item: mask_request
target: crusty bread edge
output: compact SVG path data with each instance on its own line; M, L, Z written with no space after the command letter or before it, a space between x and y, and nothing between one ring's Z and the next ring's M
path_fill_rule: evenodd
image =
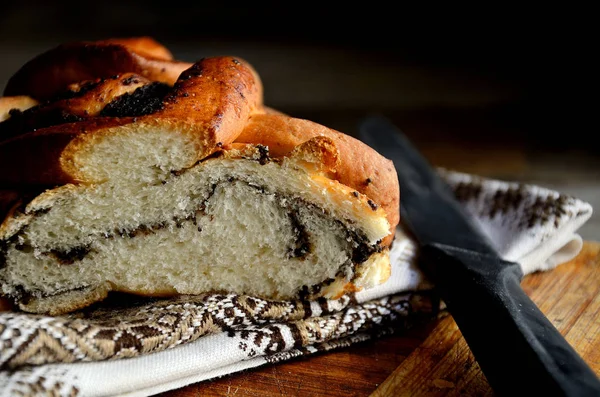
M235 142L261 144L269 147L270 153L275 157L287 155L298 146L315 137L326 137L332 140L339 154L339 163L332 178L368 197L372 200L374 207L381 206L387 214L387 218L390 225L390 234L382 242L382 246L389 246L393 240L394 233L400 218L399 210L400 194L400 188L396 171L392 161L384 157L372 148L361 141L348 135L311 121L292 117L276 113L253 114L248 124L237 138Z

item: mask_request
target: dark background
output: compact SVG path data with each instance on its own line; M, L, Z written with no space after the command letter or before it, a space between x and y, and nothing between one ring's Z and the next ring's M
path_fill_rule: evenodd
M393 2L361 2L356 6L321 3L244 3L237 5L227 2L123 2L109 0L98 2L62 2L24 1L3 3L0 15L0 87L25 62L40 52L66 41L149 35L165 44L179 59L191 61L210 55L235 55L245 58L256 67L263 80L266 104L299 117L306 117L353 134L358 120L370 112L383 113L395 119L407 133L419 139L442 141L456 137L496 144L510 144L516 140L560 151L574 147L591 148L580 140L564 139L566 126L576 134L582 133L575 128L585 114L580 94L573 92L586 86L587 54L594 52L585 46L593 26L585 23L586 10L510 7L502 3L485 9L430 6L421 10L409 9ZM563 139L551 137L552 133L562 134Z

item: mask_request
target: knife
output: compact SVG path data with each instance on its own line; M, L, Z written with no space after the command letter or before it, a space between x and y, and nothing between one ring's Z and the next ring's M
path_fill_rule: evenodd
M496 395L563 396L600 396L600 381L598 377L521 288L523 273L519 263L503 260L491 243L474 224L471 218L457 201L451 189L404 135L388 118L373 115L362 121L359 127L359 139L393 162L397 172L401 191L400 200L401 223L415 238L419 248L418 261L420 267L431 281L455 321L491 387Z

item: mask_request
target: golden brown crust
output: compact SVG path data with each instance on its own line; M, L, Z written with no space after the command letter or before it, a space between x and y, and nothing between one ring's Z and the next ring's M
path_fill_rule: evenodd
M4 92L4 96L29 96L41 101L49 99L63 91L71 84L99 78L106 78L128 72L139 74L150 80L162 82L172 85L178 78L181 72L189 68L192 64L185 62L180 62L167 57L170 53L159 44L148 39L113 39L104 41L90 42L79 42L64 44L39 55L22 66L8 81Z
M334 152L326 146L334 145L336 150L335 165L330 164L325 167L332 171L329 176L371 198L374 206L381 206L385 211L393 232L399 220L399 190L397 177L392 162L358 140L342 133L310 121L291 117L262 103L262 85L258 75L251 65L242 60L231 57L215 57L202 60L183 71L171 91L165 98L160 110L142 117L103 118L94 117L109 100L128 91L111 79L79 98L50 104L49 108L68 109L86 120L30 132L0 144L0 167L15 170L0 175L0 184L46 184L55 185L70 182L94 182L88 176L81 173L77 154L92 145L105 134L111 134L131 129L129 125L135 122L137 128L158 126L162 129L193 136L198 150L197 156L190 165L233 142L265 145L269 147L271 157L287 156L298 146L316 137L326 137L332 141L323 141L303 153L308 156L312 152L323 159L333 159L322 154ZM63 75L70 75L74 69L78 78L93 69L95 76L108 75L107 66L91 55L98 54L114 60L126 53L121 69L135 69L135 63L127 63L133 53L153 60L172 61L171 53L149 37L128 39L113 39L91 43L76 43L58 47L34 62L45 67L25 66L22 70L33 67L32 71L57 70L73 62L73 57L92 63L95 69L81 68L78 62ZM30 160L26 166L15 166L25 154ZM160 80L151 74L148 80L140 81L138 85L147 84L149 80ZM388 244L394 236L390 235L383 243ZM77 79L70 82L80 84Z
M333 177L343 184L349 186L371 198L375 204L381 206L386 212L391 231L394 231L399 221L399 185L396 172L391 160L385 158L373 149L356 139L337 131L310 121L277 114L255 114L250 119L246 127L237 138L235 142L261 144L269 147L271 155L275 157L284 156L293 151L295 147L315 137L322 136L332 139L339 152L339 164ZM393 238L393 233L382 242L385 246L390 244Z
M363 217L380 221L380 236L387 227L384 216L389 223L391 233L381 241L381 249L358 267L358 279L350 281L341 276L321 291L324 297L333 298L357 290L363 285L375 285L388 279L390 269L388 248L399 220L399 185L392 162L358 140L342 133L310 121L294 118L264 104L261 78L249 63L235 57L213 57L191 64L176 61L165 47L148 37L138 37L66 44L44 53L23 66L9 81L4 94L25 96L0 98L0 118L12 108L23 110L34 107L0 126L0 189L0 214L13 211L36 195L21 200L23 191L39 192L44 187L61 186L48 192L47 198L61 189L77 187L66 183L91 183L103 181L98 174L94 174L85 154L92 153L96 144L116 135L139 134L145 136L146 131L158 131L181 135L194 151L190 156L174 156L187 162L183 167L190 167L217 151L230 158L250 157L259 161L268 161L269 157L279 158L282 166L301 167L324 186L322 194L334 193L356 199ZM20 302L20 310L54 314L70 312L105 298L109 291L120 289L109 283L88 289ZM160 90L150 92L150 99L159 105L148 111L118 111L115 115L104 110L117 108L133 95L142 95L149 88L161 86ZM138 291L125 292L158 296L174 296L176 291ZM0 232L8 236L20 221L0 224ZM47 116L65 115L49 121Z
M133 73L126 73L106 79L97 79L93 81L82 82L71 85L68 91L64 93L64 98L58 98L52 101L47 101L32 107L5 122L0 124L0 141L6 140L21 134L55 125L68 123L99 115L106 106L122 95L134 92L138 88L151 84L151 81Z
M189 166L234 140L245 126L250 115L262 109L262 86L251 66L241 59L230 57L204 58L182 73L180 78L162 103L162 109L148 115L139 117L89 118L79 122L61 124L20 135L0 143L0 169L12 171L0 173L0 184L19 185L36 184L55 185L73 182L94 182L88 175L82 173L77 153L93 145L104 135L120 133L130 128L134 122L137 128L157 128L191 136L197 147L197 157L191 160ZM23 157L29 159L25 165L22 161Z
M120 44L130 48L137 53L150 57L166 60L173 60L173 55L166 47L152 38L147 36L140 36L142 37L120 38L112 38L100 41L100 43L113 44Z
M335 174L338 170L341 162L338 148L334 140L328 137L323 136L319 136L310 139L297 146L288 154L290 159L297 163L299 162L313 164L317 167L318 170L326 173L328 177L335 179Z
M98 115L104 107L118 97L127 93L131 93L140 87L150 84L151 81L135 73L123 73L123 74L84 83L76 83L76 87L70 87L75 92L79 92L84 91L82 95L77 95L73 97L51 102L42 107L46 109L63 109L72 114L82 117L89 117ZM89 84L93 88L87 89L85 84Z
M10 118L10 111L15 109L21 111L26 110L37 105L38 102L34 99L30 97L26 96L14 96L10 97L0 97L0 123ZM0 139L2 139L1 135Z

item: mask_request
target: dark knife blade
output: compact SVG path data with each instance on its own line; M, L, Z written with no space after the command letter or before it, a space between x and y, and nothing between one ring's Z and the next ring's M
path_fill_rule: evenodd
M359 128L359 138L394 163L398 176L401 194L401 222L414 236L419 246L419 265L431 280L458 326L468 345L495 393L510 396L522 395L571 396L600 396L600 381L596 375L522 289L521 284L523 273L520 264L503 260L486 237L479 230L456 199L451 189L397 127L386 118L375 116L364 119Z

